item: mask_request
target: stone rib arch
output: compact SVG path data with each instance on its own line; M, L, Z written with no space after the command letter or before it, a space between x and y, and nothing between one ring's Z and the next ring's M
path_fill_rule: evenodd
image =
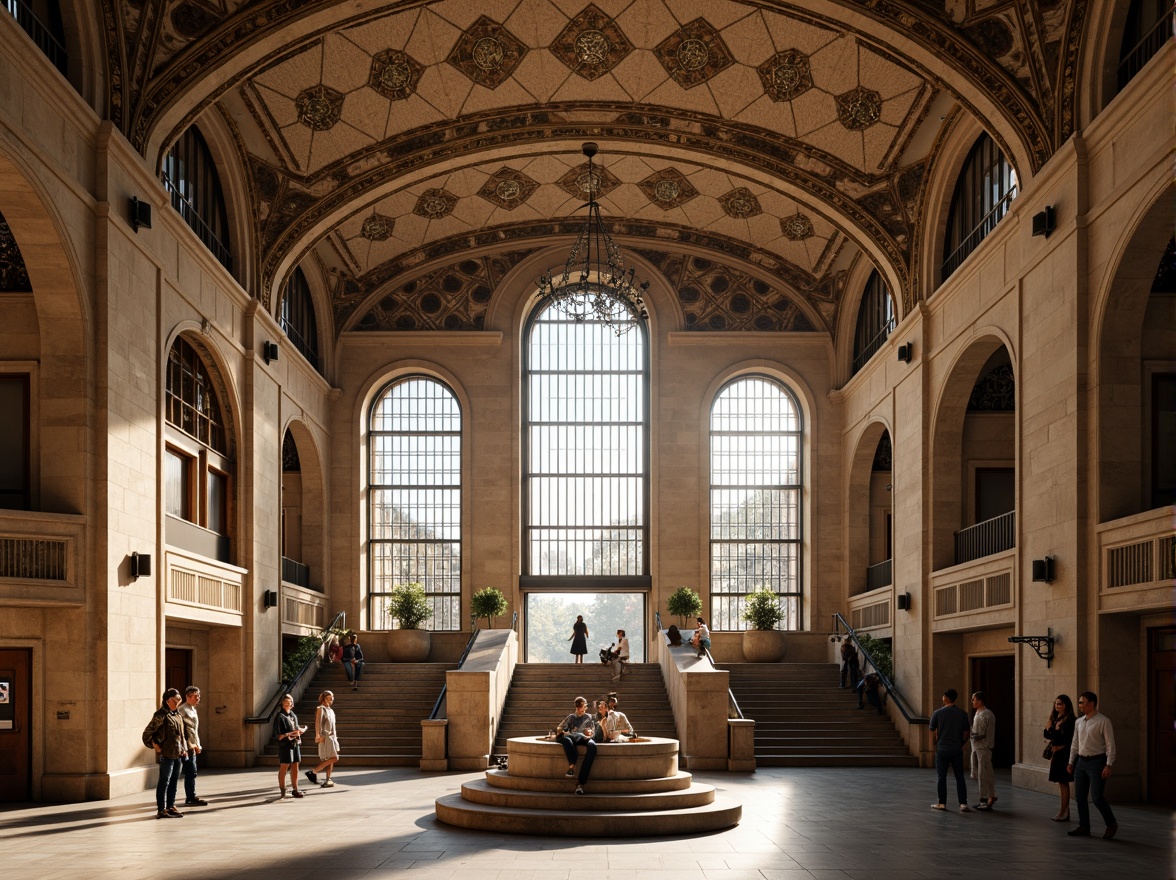
M302 415L295 415L287 419L281 431L282 442L289 431L297 448L301 471L301 496L302 510L301 535L302 559L297 560L309 566L312 582L330 598L332 581L326 576L330 557L325 512L329 496L326 464L321 445L317 440L315 431ZM315 536L318 540L307 540Z
M81 451L92 449L90 369L94 333L87 281L67 230L69 224L37 173L24 161L24 150L12 143L0 131L0 208L21 253L29 278L39 329L39 364L36 387L29 390L37 399L39 451L30 467L38 478L32 488L30 502L45 512L86 513L91 501L86 492L94 465L90 454ZM61 455L61 450L75 450L76 454ZM88 217L74 219L84 225Z
M894 449L894 434L889 420L874 413L854 434L847 438L847 445L853 451L848 461L845 508L849 516L844 529L846 567L844 581L848 588L846 598L866 590L866 570L870 564L871 502L871 483L873 462L881 439L888 434Z

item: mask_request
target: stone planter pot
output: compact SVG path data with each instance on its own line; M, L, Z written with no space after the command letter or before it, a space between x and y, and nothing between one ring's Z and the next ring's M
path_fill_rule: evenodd
M786 650L785 633L777 630L746 630L743 634L743 650L745 662L762 663L780 662L785 655Z
M388 639L389 657L392 662L415 663L425 662L429 655L431 647L431 634L428 630L398 629L389 632Z

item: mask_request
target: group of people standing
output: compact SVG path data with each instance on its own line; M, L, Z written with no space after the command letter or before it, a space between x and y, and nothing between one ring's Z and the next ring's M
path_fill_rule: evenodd
M201 697L199 687L188 685L183 696L175 687L165 690L160 708L153 715L142 735L143 744L155 752L160 771L156 789L157 819L181 818L185 815L175 805L179 777L182 771L185 782L185 806L205 806L209 803L196 794L196 779L198 774L197 757L202 751L199 735L199 717L196 709Z
M577 778L576 795L583 795L597 752L597 743L617 743L629 741L635 736L632 726L625 714L618 709L618 697L614 692L596 702L596 714L588 714L588 701L582 695L575 699L573 712L563 719L553 733L557 742L563 747L569 765L564 776ZM577 775L578 746L585 746L585 756Z
M1100 812L1105 824L1103 839L1113 839L1119 827L1103 791L1117 754L1110 719L1098 712L1098 696L1088 691L1079 695L1077 715L1069 697L1064 694L1057 696L1043 732L1046 744L1042 755L1050 760L1049 780L1059 784L1060 806L1052 821L1069 821L1070 784L1074 781L1079 817L1079 826L1066 833L1073 837L1091 836L1088 797ZM947 772L950 767L954 773L960 812L970 812L963 768L963 744L971 740L972 776L979 781L980 798L974 809L982 811L992 810L997 800L993 778L992 751L995 740L995 717L987 705L987 695L981 690L971 696L974 713L970 721L966 712L955 705L958 695L955 689L947 689L942 696L943 706L932 714L929 725L936 751L937 799L931 809L946 810Z
M287 798L286 778L289 774L292 798L301 798L305 796L299 788L299 766L301 762L301 737L308 727L301 725L293 710L294 702L292 695L286 693L281 700L281 708L275 718L274 735L278 742L279 756L279 768L278 775L280 798ZM309 781L323 788L329 788L335 785L331 777L333 768L339 759L339 747L333 707L334 693L326 689L319 696L315 714L315 733L319 762L312 770L307 770L305 774ZM317 774L325 770L325 777L322 783L318 782Z

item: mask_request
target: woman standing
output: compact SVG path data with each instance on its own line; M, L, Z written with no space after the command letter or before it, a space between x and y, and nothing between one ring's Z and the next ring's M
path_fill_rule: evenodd
M159 766L159 773L156 791L157 819L182 817L183 813L176 809L175 800L182 759L188 754L188 744L183 720L178 710L183 698L177 689L169 688L163 694L161 708L154 713L151 720L142 735L143 744L154 750Z
M280 763L278 777L281 798L286 798L285 777L288 770L291 780L292 794L294 798L303 798L303 794L298 788L298 772L300 760L300 738L307 728L299 725L297 717L293 711L294 700L291 694L285 694L281 701L281 709L275 719L274 731L278 741Z
M576 656L575 663L582 664L584 655L587 653L587 639L589 635L589 630L581 615L577 615L572 634L568 640L572 642L570 653Z
M1048 748L1051 752L1048 780L1059 784L1060 798L1059 812L1052 820L1061 822L1069 820L1070 784L1074 778L1067 770L1076 721L1073 705L1068 695L1062 694L1056 698L1043 734L1048 741Z
M320 694L315 719L315 741L318 746L318 755L320 763L311 770L306 771L307 778L313 783L318 783L317 773L325 769L327 774L320 786L324 788L335 786L331 778L333 768L339 757L339 745L336 733L334 712L332 707L334 696L333 691L327 690Z

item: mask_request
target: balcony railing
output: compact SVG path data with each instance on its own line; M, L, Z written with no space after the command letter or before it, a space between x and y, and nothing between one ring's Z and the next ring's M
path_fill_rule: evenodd
M164 175L162 181L165 187L170 194L173 207L193 230L213 255L227 270L232 271L232 257L228 248L218 237L200 214L196 207L185 197L173 180Z
M310 567L284 556L281 559L281 575L282 581L305 588L310 588Z
M1015 548L1015 511L1011 511L961 530L955 533L955 564L959 565L977 559Z
M866 572L866 590L871 591L892 584L892 559L888 559L884 561L867 567Z
M1173 34L1173 16L1176 11L1176 6L1173 6L1162 16L1149 31L1121 60L1118 69L1118 89L1122 90L1126 85L1164 45Z
M1007 550L979 560L933 572L931 576L933 618L937 625L942 621L946 630L973 625L979 620L988 623L1010 621L1015 608L1016 592L1016 550Z
M85 557L85 518L77 515L51 514L32 511L2 510L0 514L0 604L12 603L30 605L80 604L84 601L85 580L82 574Z
M873 356L883 345L895 328L896 324L895 318L891 316L872 339L866 343L853 359L852 373L856 374Z
M985 237L995 228L997 224L1010 209L1012 201L1016 198L1018 190L1015 184L994 206L959 244L942 265L942 278L947 279L974 250Z
M5 7L43 53L64 76L68 76L68 58L65 48L49 27L36 16L25 0L3 0Z
M1167 506L1098 525L1101 606L1105 611L1129 607L1142 608L1154 605L1170 607L1172 590L1176 585L1176 506Z
M244 587L247 570L187 554L174 548L168 548L165 568L167 612L169 617L241 626L244 608Z
M309 634L309 632L322 629L327 615L326 597L316 592L295 587L288 582L282 587L282 616L283 632Z

